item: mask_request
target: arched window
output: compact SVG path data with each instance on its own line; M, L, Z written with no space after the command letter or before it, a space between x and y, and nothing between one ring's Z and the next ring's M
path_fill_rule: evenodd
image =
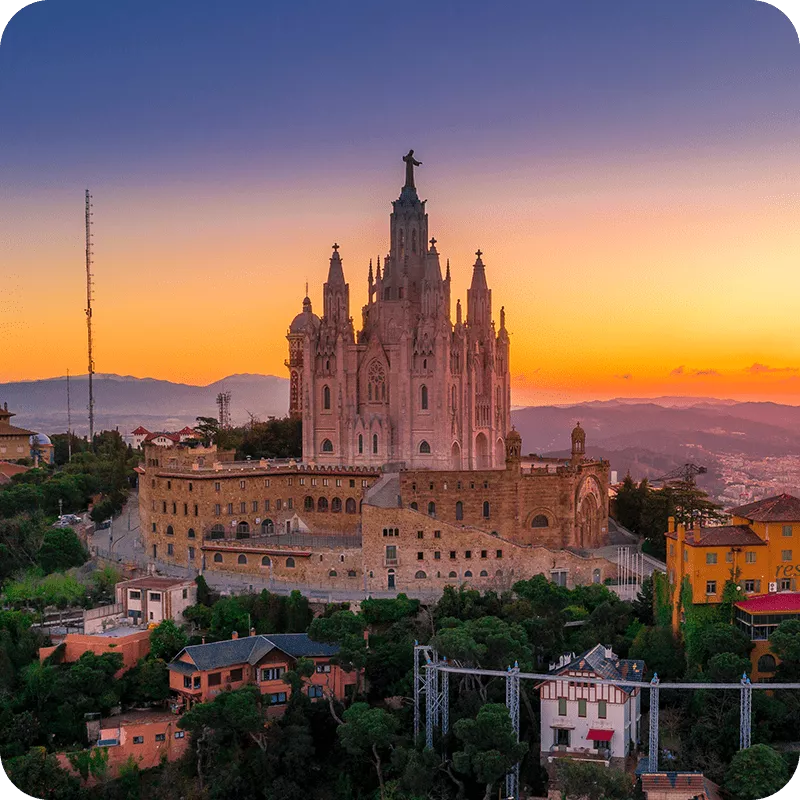
M222 563L223 559L223 557L221 553L217 553L214 555L214 559L213 559L215 563Z
M359 433L358 438L358 455L363 454L363 435Z
M457 501L456 503L455 512L456 520L463 520L463 501Z
M240 565L246 565L247 563L247 556L243 554L238 555L237 563Z
M307 495L304 499L304 510L308 512L314 511L315 506L313 497Z
M321 446L321 451L324 453L333 453L333 443L328 439L324 439Z
M238 523L236 531L236 536L238 539L249 538L250 534L250 528L248 523L244 521Z
M352 514L356 513L356 501L352 498L347 498L345 504L345 513Z
M209 538L214 539L219 539L224 538L225 531L224 527L220 524L215 524L211 529Z
M594 569L593 572L593 583L598 585L601 581L601 570L599 569Z
M350 578L358 577L356 571L351 569L352 570L348 570L347 575Z
M295 561L293 557L288 557L286 560L286 567L289 568L294 568L295 566Z
M174 531L173 526L169 525L168 525L166 529L166 534L169 535L174 535Z
M410 504L410 508L416 511L418 510L418 503L415 501Z
M483 504L483 518L487 520L490 516L490 505L488 501L484 501Z
M545 528L549 526L549 522L547 516L541 514L537 514L533 519L531 523L531 528Z
M498 577L502 577L503 573L502 570L498 569L497 571L496 569L495 576Z
M464 577L466 578L470 578L473 577L472 571L468 570L464 573Z
M328 512L328 500L324 497L319 497L317 507L318 512Z
M436 508L435 502L431 501L428 504L428 515L435 518Z
M378 454L378 436L377 434L373 434L372 441L372 450L373 454Z
M262 521L261 525L262 531L262 535L274 535L274 524L271 519L267 518Z
M481 570L480 575L480 577L488 577L488 572L485 570Z
M261 560L261 566L266 566L266 567L270 566L271 562L269 556L263 556Z
M330 410L331 406L331 395L329 386L325 385L323 388L323 410Z
M421 410L428 410L428 390L426 385L421 386Z
M187 533L187 537L190 539L194 539L196 538L196 534L194 528L190 528Z
M386 400L386 376L384 366L379 360L375 359L370 364L368 368L368 397L370 401L381 402Z
M457 573L455 571L451 571L448 576L450 578L455 578L457 577Z
M421 570L416 572L415 577L417 579L423 579L427 578L427 573Z
M431 454L431 449L430 444L424 439L419 446L419 452L422 454Z
M337 577L337 571L332 569L332 570L329 571L329 577Z
M760 657L757 663L757 671L764 673L772 673L776 671L777 665L776 660L773 655L767 653Z
M334 497L331 502L331 513L340 513L342 510L342 502L340 498Z

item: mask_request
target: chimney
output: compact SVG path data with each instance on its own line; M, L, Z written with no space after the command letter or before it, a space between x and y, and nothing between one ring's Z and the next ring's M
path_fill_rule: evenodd
M203 644L203 646L206 642L205 637L202 637L201 640L201 644Z
M238 639L238 632L237 630L233 630L231 635L231 639L236 640L234 639Z
M256 635L256 629L253 627L251 627L250 630L250 634L249 634L251 637Z

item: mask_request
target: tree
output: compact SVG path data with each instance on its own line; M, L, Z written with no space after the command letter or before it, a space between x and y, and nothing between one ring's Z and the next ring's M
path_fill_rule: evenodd
M239 598L234 597L220 599L212 606L211 633L219 639L229 639L235 629L241 637L249 634L249 624L248 615Z
M654 613L655 615L655 603L653 579L652 575L648 575L642 582L640 590L632 603L632 610L635 617L646 626L651 626L655 624Z
M37 797L46 797L55 800L79 800L81 793L79 780L60 767L55 755L47 754L43 747L31 748L27 754L5 761L3 766L9 778L22 792Z
M211 606L213 603L212 593L205 579L202 575L197 575L195 581L197 588L197 603L206 606Z
M357 670L355 693L358 696L360 689L360 677L366 663L367 649L364 633L366 628L363 617L348 611L338 611L328 618L320 617L313 620L308 630L309 637L315 641L339 644L339 653L330 660L339 664L346 670Z
M184 631L171 619L166 619L150 632L150 653L153 658L169 662L187 645L188 639Z
M749 658L729 652L725 652L714 655L709 660L704 675L710 683L725 683L738 682L744 674L750 673L751 663Z
M385 791L382 756L392 745L395 741L398 724L397 720L383 709L371 708L365 703L356 703L345 711L342 725L337 729L337 734L346 750L355 755L367 756L371 761L375 769L380 789L380 796L384 799Z
M621 770L606 767L589 762L560 759L557 763L557 774L563 800L578 798L585 800L625 800L632 796L634 781L632 776Z
M771 649L778 658L783 662L781 665L784 676L788 674L800 675L800 619L782 621L771 635L769 640Z
M528 743L518 742L506 706L499 704L486 704L481 707L475 719L464 718L455 723L453 731L462 744L462 749L453 754L453 763L457 771L466 775L472 775L485 786L484 800L490 800L494 787L516 763L520 761L528 751Z
M673 634L671 629L666 627L645 627L638 633L630 647L629 658L644 660L648 673L657 673L662 681L678 680L683 677L685 666L683 648L680 642Z
M46 574L56 571L61 571L84 564L88 558L88 554L73 529L69 528L50 528L44 534L42 544L37 554L37 560Z
M220 431L220 423L216 418L199 416L196 419L197 424L194 429L201 435L203 444L206 448L215 442Z
M710 658L718 653L732 653L744 657L748 656L754 645L743 631L727 623L712 623L701 628L697 636L697 648L695 654L701 668L705 668Z
M757 800L768 797L783 788L789 780L788 770L785 762L775 750L764 744L756 744L749 748L737 752L733 757L725 775L725 787L735 800Z
M128 670L121 678L122 694L125 702L139 705L163 701L170 697L169 672L165 660L150 657L142 660L133 668Z
M94 748L83 750L68 754L68 759L73 768L77 770L85 782L89 780L90 777L100 781L104 780L108 773L108 769L109 753L107 748L94 747Z

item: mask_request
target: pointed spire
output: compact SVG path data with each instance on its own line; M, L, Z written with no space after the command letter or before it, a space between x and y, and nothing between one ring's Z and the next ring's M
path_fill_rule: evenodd
M369 271L368 280L370 284L372 284L374 280L373 273L373 263L372 259L370 259L369 266Z
M380 281L381 279L381 270L380 255L379 257L378 255L377 260L376 280Z
M471 287L472 290L479 289L488 290L485 273L485 266L481 258L482 252L479 248L476 252L477 258L474 265Z
M456 309L456 324L461 326L462 322L462 311L461 302L458 298Z
M330 264L327 282L330 285L344 285L345 281L343 272L342 261L338 251L340 246L335 242L333 246L333 253L330 259Z
M450 280L451 279L450 270L450 264L449 259L448 257L446 264L446 280Z

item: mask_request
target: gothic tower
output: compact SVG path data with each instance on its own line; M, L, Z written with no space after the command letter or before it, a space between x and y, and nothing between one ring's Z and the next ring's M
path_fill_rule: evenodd
M501 469L506 463L506 435L510 428L509 340L502 309L498 333L492 319L491 298L480 250L473 268L473 280L467 295L467 319L463 322L459 300L455 325L451 322L450 267L448 259L444 277L435 238L428 238L428 214L415 186L414 168L421 166L410 151L405 157L405 181L398 199L393 202L389 222L389 253L368 268L367 303L362 310L362 328L356 333L349 312L349 293L338 245L334 245L323 293L323 316L313 315L308 297L289 330L290 414L303 417L303 461L315 463L440 469Z

